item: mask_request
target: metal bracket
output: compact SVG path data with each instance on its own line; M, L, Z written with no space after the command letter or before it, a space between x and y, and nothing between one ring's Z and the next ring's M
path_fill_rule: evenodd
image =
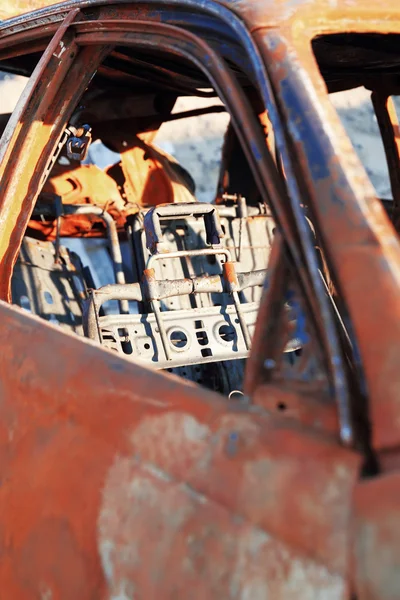
M169 218L174 219L196 216L203 217L205 223L207 243L212 246L220 246L220 240L224 234L220 223L218 211L214 205L203 203L180 203L157 206L149 210L145 216L144 220L144 224L146 235L146 246L152 254L165 253L169 252L169 246L165 243L163 239L160 220Z
M66 148L68 159L82 162L86 159L92 138L91 131L91 127L86 124L78 128L71 126L69 128L70 136L67 141Z

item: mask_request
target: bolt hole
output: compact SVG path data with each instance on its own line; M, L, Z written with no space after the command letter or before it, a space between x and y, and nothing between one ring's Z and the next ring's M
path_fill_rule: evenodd
M223 341L228 342L233 342L236 336L236 332L234 327L231 325L224 324L220 326L218 331L219 335Z
M169 338L171 343L175 348L182 349L186 347L188 343L188 340L187 336L183 331L179 330L173 330L170 334Z
M204 357L208 357L212 356L212 352L210 348L205 348L201 349L201 355Z
M150 349L150 345L149 343L145 343L144 346L145 349L148 350Z
M131 355L133 352L133 348L131 342L128 340L130 339L126 339L121 341L121 346L123 353L127 355Z
M277 405L277 409L282 412L283 410L284 412L287 408L287 405L283 402L279 402Z
M197 331L196 334L199 345L204 346L208 345L209 342L207 334L205 331Z

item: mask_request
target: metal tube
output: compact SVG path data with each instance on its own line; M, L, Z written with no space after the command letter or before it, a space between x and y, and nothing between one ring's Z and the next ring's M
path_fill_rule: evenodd
M126 282L123 267L122 257L116 224L112 216L101 208L93 205L64 205L64 214L76 214L81 215L83 214L94 215L102 219L106 225L112 261L114 270L115 278L117 284L125 284ZM121 313L125 314L129 314L129 304L127 300L120 300L119 303Z
M250 272L241 273L237 273L238 287L238 291L242 291L250 287L263 286L265 282L267 276L268 270L263 268L262 270L258 270Z
M241 305L238 293L236 290L232 294L233 301L235 306L239 322L244 339L246 345L246 349L249 350L251 346L251 340L246 321L245 320L241 309Z
M153 262L157 260L177 258L198 256L221 255L225 256L226 261L231 261L231 254L229 250L225 248L203 248L205 249L186 251L180 251L157 254L151 255L148 260L147 268L152 268Z
M216 293L231 292L222 275L212 275L210 276L200 276L192 278L169 280L152 280L150 283L146 277L146 287L139 283L131 284L113 284L107 285L95 290L96 297L99 309L104 302L111 300L125 300L141 302L145 300L160 300L175 296L202 293ZM239 273L237 291L239 292L250 287L262 286L266 277L267 269L248 273Z
M223 265L223 275L225 286L232 297L235 307L240 326L246 346L247 350L249 350L251 346L251 341L246 321L245 320L241 309L241 305L238 293L239 288L239 284L236 272L235 263L228 261Z
M133 284L113 284L107 285L95 290L95 293L99 307L100 308L103 303L112 300L120 300L135 301L139 302L143 300L143 294L141 286L138 282Z
M86 336L101 343L101 333L98 320L99 316L99 311L103 303L110 300L127 301L134 301L141 302L143 298L142 290L140 284L113 284L104 286L96 290L89 290L90 296L89 300L85 308L84 328L84 332Z
M161 338L166 360L171 360L171 355L169 349L168 343L168 339L162 318L160 309L157 301L154 301L151 303Z

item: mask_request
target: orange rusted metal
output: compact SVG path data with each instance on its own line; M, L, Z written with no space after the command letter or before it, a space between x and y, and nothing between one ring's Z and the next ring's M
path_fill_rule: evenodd
M121 153L121 161L104 171L92 164L63 167L57 166L53 169L51 175L43 187L43 193L59 196L64 204L75 205L93 204L111 214L117 223L118 228L122 231L128 216L135 214L143 207L175 202L191 202L195 200L184 179L174 167L176 163L170 156L151 145L136 138L137 144ZM102 237L106 234L103 220L93 215L63 215L59 229L55 218L53 221L39 220L30 220L28 226L28 234L52 241L59 235L63 237Z
M129 202L147 206L155 206L159 204L177 202L193 202L193 194L189 191L182 178L174 168L175 161L164 152L151 145L137 139L137 143L131 149L121 152L121 160L120 167L123 179L122 186L124 195Z
M345 598L353 487L358 474L359 456L338 446L336 439L263 412L238 408L205 391L171 377L160 376L55 330L1 303L2 322L0 374L4 399L1 427L3 441L14 431L1 456L4 483L0 489L0 511L8 517L2 524L2 559L0 578L2 589L17 600L48 593L54 598L128 597L163 598L183 597L190 591L193 598L231 598L243 596L266 598L267 590L277 598L319 597ZM25 349L33 344L37 352L28 355Z
M157 56L157 51L182 61L186 70L174 91L190 84L189 61L207 78L226 104L261 199L274 211L277 230L246 379L249 404L236 404L168 375L156 374L64 333L0 301L0 462L3 470L0 491L0 596L20 600L31 598L234 598L395 600L400 597L398 472L400 436L400 247L398 236L359 163L327 95L327 83L317 65L312 43L327 34L400 34L400 5L394 1L373 5L367 0L244 0L196 3L191 0L135 3L91 1L70 3L0 26L0 62L33 51L45 51L0 142L0 297L8 302L12 270L51 156L76 106L95 73L116 47L126 46ZM146 205L175 200L173 175L160 173L160 157L152 152L147 177L143 145L122 154L124 199L138 198ZM290 377L280 363L289 327L284 309L291 281L301 293L308 322L307 336L320 345L313 355L319 367ZM223 60L214 46L219 35L227 47L233 35L244 59L240 70L251 75L264 110L255 109L226 63L240 60L234 52ZM322 284L312 236L306 227L305 206L338 296L349 339L345 339ZM100 175L105 189L89 191L97 202L120 201L121 193L108 179L110 173ZM265 126L265 110L275 139L276 157L271 154ZM237 280L232 262L225 265L225 277L234 289ZM397 140L381 110L393 156ZM156 74L169 90L172 77L161 68ZM331 86L353 86L338 75ZM205 82L196 80L191 90L204 91ZM380 88L368 73L363 84ZM191 10L201 24L197 31L190 19ZM66 182L58 179L53 191Z
M78 165L73 168L58 168L59 173L53 171L50 178L43 187L43 191L52 194L59 195L65 204L79 204L92 203L104 208L115 210L117 214L122 212L125 204L118 189L116 182L104 171L95 165L91 164L87 165Z

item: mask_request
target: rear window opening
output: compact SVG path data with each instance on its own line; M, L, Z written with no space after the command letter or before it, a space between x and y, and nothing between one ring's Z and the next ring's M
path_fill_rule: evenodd
M381 134L371 99L371 92L361 87L353 90L348 90L331 94L330 98L343 124L355 150L369 177L379 198L392 200L393 196L390 183L389 171ZM400 98L392 97L398 112L400 108Z
M349 33L319 36L313 40L312 45L320 71L325 81L331 100L376 192L377 197L384 201L393 201L393 192L388 162L388 151L390 154L390 141L384 139L382 128L379 124L379 110L381 115L381 120L391 112L394 141L394 146L400 147L400 137L396 114L400 115L400 34L363 34ZM387 111L387 107L374 105L372 93L383 99L384 89L388 94L391 111ZM391 167L393 177L393 169L400 169L395 160Z

